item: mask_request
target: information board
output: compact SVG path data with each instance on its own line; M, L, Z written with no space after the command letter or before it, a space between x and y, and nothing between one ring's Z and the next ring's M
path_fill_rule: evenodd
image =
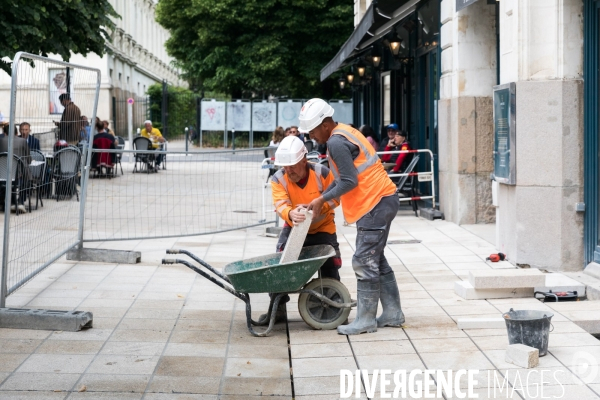
M225 102L221 101L201 101L201 129L204 131L225 131Z
M237 131L250 131L251 127L251 106L250 102L235 101L227 103L227 130L231 131L233 128Z
M510 83L502 85L494 86L493 93L494 145L494 172L495 180L501 183L512 185L516 185L516 134L515 111L516 92L514 83Z
M296 102L289 100L291 101L280 101L278 104L278 116L277 125L282 126L284 129L291 126L298 126L299 122L298 117L302 106L302 102Z
M349 124L353 123L353 106L351 102L342 102L333 100L329 102L330 106L334 109L333 121L340 123Z
M252 130L256 132L265 131L274 131L276 127L277 121L276 122L277 114L277 106L275 103L261 102L256 102L252 104Z

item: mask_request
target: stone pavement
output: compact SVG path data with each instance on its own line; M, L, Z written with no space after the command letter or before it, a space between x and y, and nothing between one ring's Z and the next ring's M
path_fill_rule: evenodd
M229 262L274 252L276 239L263 236L261 227L206 236L86 244L85 246L142 251L142 264L122 265L58 261L7 299L7 306L55 309L79 309L94 312L94 328L83 332L64 332L0 329L0 399L223 399L292 398L292 384L296 399L340 399L340 371L363 369L370 373L384 369L394 371L479 369L474 392L479 399L498 398L527 399L531 398L600 399L600 342L570 321L569 314L579 310L600 310L600 302L545 304L533 299L489 300L463 300L453 292L455 280L468 279L468 271L493 268L483 260L496 249L488 240L494 226L461 227L445 221L429 221L417 218L409 211L402 211L393 223L386 254L396 274L407 323L401 328L384 328L375 333L348 337L329 331L313 331L299 318L294 295L288 306L288 326L280 323L268 338L253 338L246 329L244 303L181 265L159 265L168 248L188 249L215 267L221 267ZM506 329L458 330L455 321L460 316L497 317L511 308L554 311L553 331L550 335L549 354L542 358L534 373L503 361L507 340ZM342 281L355 297L356 283L351 265L356 228L342 225L338 211L338 237L343 258ZM252 300L254 318L267 308L267 295L253 295ZM505 376L515 387L514 393L498 392ZM466 376L460 379L462 389L467 387ZM380 399L379 382L373 399ZM404 398L417 398L408 391ZM359 386L364 400L363 385Z

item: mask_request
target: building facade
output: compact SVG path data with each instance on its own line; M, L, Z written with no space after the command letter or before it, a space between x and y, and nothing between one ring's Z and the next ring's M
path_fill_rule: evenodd
M107 44L109 51L102 56L91 53L86 56L74 54L69 61L74 64L97 68L101 71L101 86L97 114L100 118L110 120L117 134L127 136L127 99L131 97L143 101L147 90L150 85L166 80L171 84L179 86L186 85L179 77L179 72L171 65L172 59L167 55L164 45L169 36L168 32L155 21L156 0L108 0L121 18L115 20L116 27L112 33L112 43ZM10 77L0 71L0 110L8 118L10 99ZM143 109L134 108L134 125L138 125L147 117ZM51 128L51 117L45 127L38 123L34 132ZM50 55L50 58L60 59L59 56Z
M598 203L598 90L599 2L595 0L563 0L556 2L540 0L408 0L371 2L355 0L355 31L333 60L322 70L321 79L336 73L350 87L355 106L355 125L370 124L382 134L384 125L394 121L407 131L413 147L429 149L434 153L439 205L447 220L462 224L496 222L496 246L515 264L564 271L581 270L591 262L600 261ZM493 94L509 84L514 92L510 130L515 135L509 152L500 151L500 99ZM510 160L513 171L511 183L497 177L500 154ZM366 66L365 77L350 84L347 77ZM395 53L393 48L399 40L401 45ZM422 193L426 194L427 187L421 185Z

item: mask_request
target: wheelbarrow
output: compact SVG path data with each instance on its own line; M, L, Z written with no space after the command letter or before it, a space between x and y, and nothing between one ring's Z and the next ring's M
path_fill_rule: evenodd
M182 264L201 275L243 301L246 305L247 328L253 336L263 337L268 335L274 327L277 308L282 298L289 294L299 293L298 304L299 313L304 321L314 329L323 330L334 329L347 320L351 307L356 306L356 302L352 302L349 291L341 282L330 278L318 278L310 280L328 258L335 256L335 250L330 245L318 245L303 248L297 261L280 264L281 252L234 262L226 265L221 273L207 263L186 250L167 250L167 254L185 254L198 263L204 270L187 261L178 259L163 259L161 264ZM252 320L250 293L275 293L271 298L266 319L260 323ZM252 326L269 326L262 332L257 332Z

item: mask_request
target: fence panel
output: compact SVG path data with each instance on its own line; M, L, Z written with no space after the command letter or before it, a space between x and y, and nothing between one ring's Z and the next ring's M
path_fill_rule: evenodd
M124 174L112 179L90 179L88 183L85 218L84 241L97 241L173 237L205 234L237 229L274 222L275 217L271 206L264 218L262 198L264 183L268 175L268 170L260 169L265 149L234 151L209 151L189 153L174 150L170 142L168 152L164 152L167 158L167 169L148 173L144 166L153 159L133 164L123 161ZM124 151L123 160L156 156L161 152L139 153ZM141 172L132 173L134 168Z
M78 191L86 158L75 145L81 136L93 133L86 121L93 121L96 113L100 81L99 70L19 52L15 57L12 72L10 125L4 132L9 134L0 140L0 151L7 151L2 171L4 206L2 277L0 296L0 307L4 307L6 297L78 243L80 207ZM10 164L17 164L19 168L14 177L9 177L8 172L11 168ZM26 139L27 128L42 140ZM56 142L52 135L67 142ZM18 159L12 159L13 150ZM19 137L13 134L18 131Z

